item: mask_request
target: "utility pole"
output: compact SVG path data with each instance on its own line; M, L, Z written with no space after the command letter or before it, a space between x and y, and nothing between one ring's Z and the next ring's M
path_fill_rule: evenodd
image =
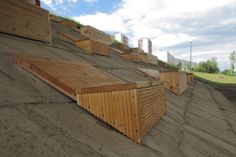
M192 72L192 41L190 41L190 72Z

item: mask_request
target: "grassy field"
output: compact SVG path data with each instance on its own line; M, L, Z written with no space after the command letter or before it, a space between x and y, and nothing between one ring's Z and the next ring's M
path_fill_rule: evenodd
M236 85L236 77L223 75L224 74L212 74L206 73L194 72L194 74L196 78L205 82L221 85L221 84L224 85L232 85L230 84Z

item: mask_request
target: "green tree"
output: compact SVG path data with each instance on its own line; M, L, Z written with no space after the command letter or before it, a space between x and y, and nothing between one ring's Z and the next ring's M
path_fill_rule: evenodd
M231 70L230 69L226 69L221 72L221 73L225 75L231 75Z
M236 61L236 53L234 50L232 53L231 52L229 56L230 62L230 67L231 65L230 71L230 73L233 77L234 75L234 67L235 69L234 65Z
M218 73L219 71L217 60L216 58L212 58L212 59L205 61L199 63L194 69L194 71L200 72L211 73Z

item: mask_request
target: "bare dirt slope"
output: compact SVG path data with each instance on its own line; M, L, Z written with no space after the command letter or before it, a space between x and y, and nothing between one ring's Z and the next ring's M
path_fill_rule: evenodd
M227 98L236 106L236 85L224 85L226 86L220 85L214 85L215 89L216 89L222 93L223 93L223 95Z
M48 156L53 157L66 156L70 157L75 156L132 156L136 157L149 156L166 156L170 157L195 156L213 156L217 157L232 156L236 156L236 108L219 92L210 86L202 83L198 82L187 90L184 94L179 97L169 92L166 93L167 103L168 106L167 113L161 120L145 137L143 145L139 145L124 136L95 118L77 106L77 104L70 99L20 68L14 63L10 57L10 53L16 50L9 47L4 44L0 43L0 134L1 132L0 141L0 151L1 157L7 157L22 156L27 157Z

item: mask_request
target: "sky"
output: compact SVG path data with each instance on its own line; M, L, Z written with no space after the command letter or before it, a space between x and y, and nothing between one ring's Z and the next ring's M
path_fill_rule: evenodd
M230 67L229 54L236 49L236 0L41 0L42 4L42 7L57 15L69 17L85 25L89 25L111 34L115 32L120 32L129 37L131 46L137 39L144 37L152 39L153 49L153 54L161 53L161 51L168 51L176 57L180 59L189 60L190 41L192 41L192 57L194 62L205 61L214 57L216 57L220 68L222 70Z

